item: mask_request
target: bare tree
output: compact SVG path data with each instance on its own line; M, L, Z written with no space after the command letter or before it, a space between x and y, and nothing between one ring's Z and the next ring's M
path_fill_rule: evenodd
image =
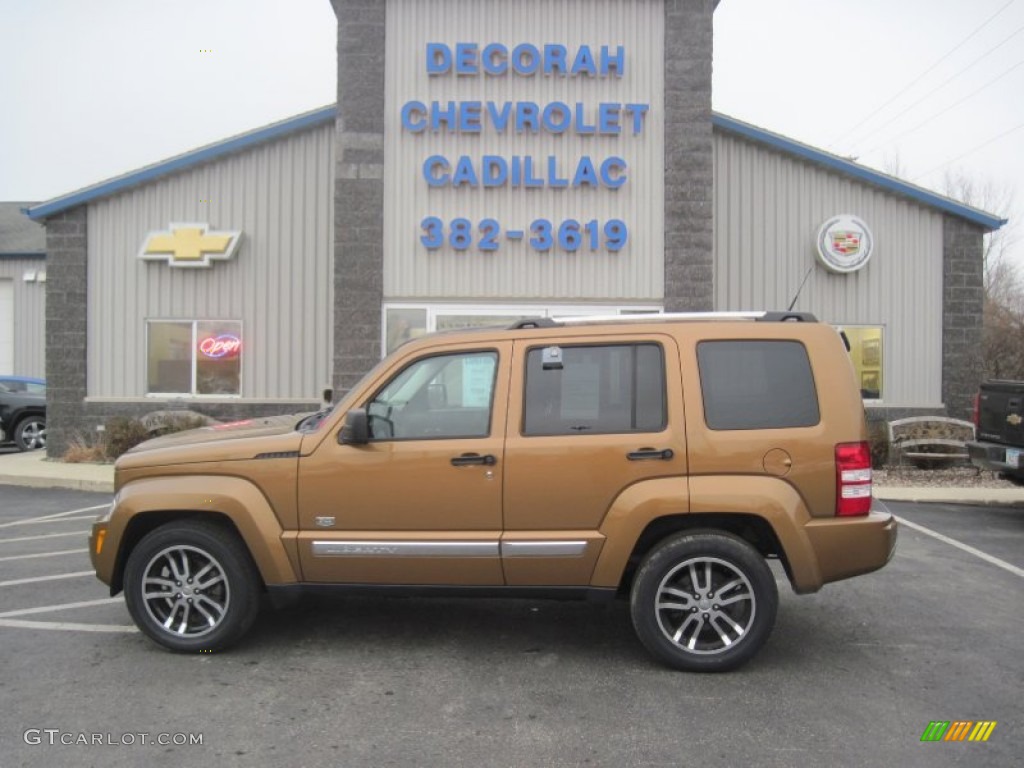
M991 182L978 182L961 171L946 173L945 186L946 194L969 205L1009 219L1008 223L998 230L985 236L984 247L984 292L982 351L985 377L1024 380L1024 279L1018 266L1013 259L1017 239L1018 217L1013 215L1014 203L1012 189L999 187Z

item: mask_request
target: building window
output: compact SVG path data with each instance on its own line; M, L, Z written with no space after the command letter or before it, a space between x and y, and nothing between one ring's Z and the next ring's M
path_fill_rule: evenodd
M881 400L883 395L883 328L876 326L845 326L841 328L850 344L850 352L862 398L866 400Z
M477 305L389 303L383 308L383 329L382 346L385 355L394 351L404 342L431 332L490 326L508 326L522 319L538 317L661 313L661 306L534 305L516 305L482 304Z
M236 321L149 321L147 330L148 352L147 395L237 396L241 394L240 381L242 346L241 323Z
M576 435L662 431L666 424L666 407L664 361L661 346L649 343L606 346L552 347L530 349L527 358L523 436Z
M385 354L389 354L399 347L402 343L422 335L427 332L427 312L426 308L404 307L390 308L386 310L385 321L386 339Z
M498 359L496 352L474 352L461 354L438 355L419 359L403 369L376 394L366 407L371 438L377 440L475 438L489 436L493 394Z
M771 429L814 426L821 420L814 381L806 349L801 343L793 341L768 341L724 340L698 343L697 354L706 425L713 430Z

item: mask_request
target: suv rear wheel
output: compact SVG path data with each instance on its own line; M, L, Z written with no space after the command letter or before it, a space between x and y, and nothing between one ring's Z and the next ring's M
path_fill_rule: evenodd
M686 533L671 537L656 547L644 560L634 581L631 594L631 610L634 626L640 640L652 655L672 667L690 671L727 671L740 666L752 657L766 641L774 624L778 600L777 588L774 577L763 557L745 541L727 533Z
M133 550L126 565L124 585L127 607L137 626L156 642L174 651L191 652L221 650L236 642L250 627L258 612L260 585L258 574L246 551L234 533L214 524L190 521L166 524L147 534Z

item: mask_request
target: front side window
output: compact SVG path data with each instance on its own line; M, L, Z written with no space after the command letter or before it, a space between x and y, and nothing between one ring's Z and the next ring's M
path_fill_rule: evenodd
M492 404L498 357L494 351L433 356L418 360L403 369L380 390L367 405L370 437L377 440L462 438L485 437L490 433Z
M239 396L240 384L242 345L241 323L234 321L150 321L148 327L147 394L155 394Z
M706 425L713 430L732 430L807 427L815 425L821 420L814 381L806 349L801 343L793 341L722 340L701 342L696 346Z
M666 407L664 361L662 348L655 343L599 346L551 347L530 349L527 356L523 436L643 432L663 431L667 420Z

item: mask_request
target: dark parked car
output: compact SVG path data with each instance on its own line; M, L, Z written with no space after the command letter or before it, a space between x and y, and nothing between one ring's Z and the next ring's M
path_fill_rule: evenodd
M989 380L982 383L975 399L974 420L976 427L977 440L966 444L972 463L980 469L1002 473L1019 482L1024 482L1024 381Z
M27 377L2 376L0 380L0 444L14 442L19 450L24 451L44 448L46 443L46 389L44 380Z

